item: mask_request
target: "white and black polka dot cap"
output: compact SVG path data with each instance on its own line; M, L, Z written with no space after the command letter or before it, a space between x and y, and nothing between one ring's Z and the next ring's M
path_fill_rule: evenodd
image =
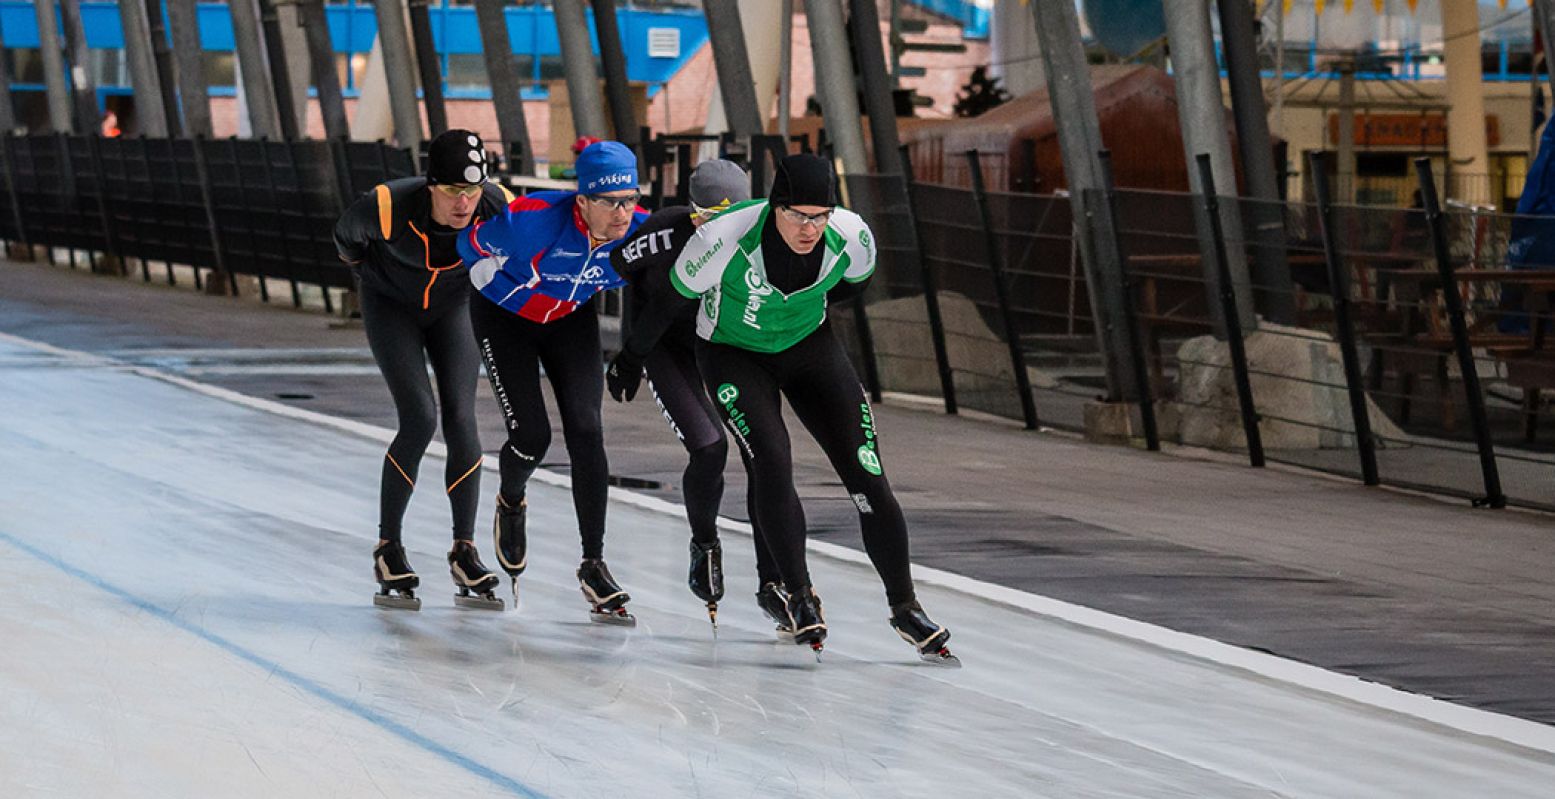
M484 182L489 176L488 157L479 135L467 130L452 129L440 134L429 144L427 178L430 183L477 184Z

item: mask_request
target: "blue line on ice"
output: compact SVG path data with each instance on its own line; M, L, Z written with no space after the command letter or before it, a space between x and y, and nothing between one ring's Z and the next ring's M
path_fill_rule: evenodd
M159 606L11 535L0 529L0 540L81 581L94 586L170 624L196 636L270 673L327 702L471 773L481 777L516 795L533 799L546 799L544 795L515 780L418 733L335 692L310 679L201 627L178 617L175 613Z

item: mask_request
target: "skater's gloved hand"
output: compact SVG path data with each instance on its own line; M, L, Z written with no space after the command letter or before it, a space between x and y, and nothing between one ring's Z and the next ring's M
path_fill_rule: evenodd
M643 374L643 359L624 348L610 362L606 375L607 385L610 396L618 402L629 402L633 400L639 388Z

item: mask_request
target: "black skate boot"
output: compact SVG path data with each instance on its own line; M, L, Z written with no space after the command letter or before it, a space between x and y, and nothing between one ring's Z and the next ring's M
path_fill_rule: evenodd
M783 640L793 640L793 620L788 611L788 595L777 582L765 582L756 594L758 605L764 614L775 623L778 637Z
M499 492L496 503L497 507L493 528L495 549L500 567L510 578L513 594L514 608L518 607L518 588L517 577L527 568L527 550L526 527L527 499L521 499L516 507L508 505Z
M374 548L374 575L381 588L374 598L374 605L381 607L410 610L420 610L421 600L415 596L413 591L419 584L419 578L408 563L403 545L396 542L383 542Z
M955 667L959 667L962 663L946 647L950 634L946 628L930 620L917 601L913 601L892 607L891 624L901 637L917 649L921 658L926 662Z
M583 560L577 573L581 591L591 606L590 616L593 621L635 627L636 619L624 608L631 597L614 581L603 559L591 558Z
M788 614L793 619L794 643L799 644L808 644L814 652L819 662L827 631L820 600L813 587L807 587L789 595L787 606Z
M476 547L470 541L457 541L448 555L449 569L459 593L455 597L456 605L467 608L500 611L504 609L504 602L493 593L501 581L481 563Z
M705 544L692 541L690 545L690 565L688 583L690 590L706 604L711 623L713 624L715 637L717 632L717 604L724 594L723 576L721 558L721 544L717 540Z

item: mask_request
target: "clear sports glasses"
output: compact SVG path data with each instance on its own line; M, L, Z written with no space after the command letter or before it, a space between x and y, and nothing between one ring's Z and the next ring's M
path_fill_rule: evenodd
M633 211L639 203L642 194L635 192L629 195L618 197L609 197L601 195L586 195L589 201L598 205L607 206L616 211Z
M808 225L818 229L823 228L827 225L834 212L832 209L816 214L806 214L787 206L781 206L778 211L792 224L802 227Z

